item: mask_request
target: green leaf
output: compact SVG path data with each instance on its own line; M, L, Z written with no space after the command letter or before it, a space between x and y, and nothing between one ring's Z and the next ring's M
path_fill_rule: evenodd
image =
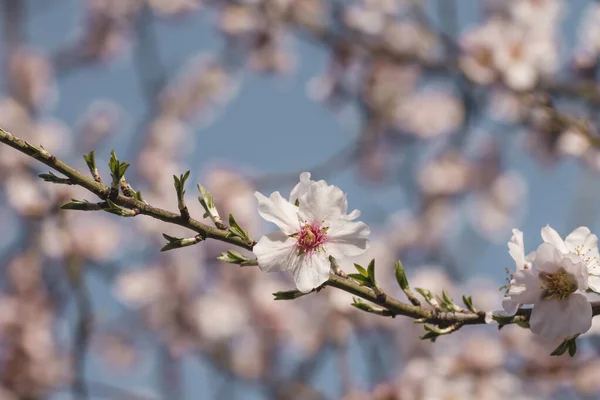
M179 176L179 178L175 175L173 175L174 182L174 186L176 190L178 198L179 199L183 198L183 197L185 193L185 188L184 190L185 183L188 178L190 174L190 173L189 169L187 172Z
M367 277L369 276L368 272L363 267L356 263L354 263L354 266L356 269L362 276Z
M245 256L238 252L234 250L229 250L225 253L221 253L221 255L217 258L218 260L234 264L239 264L237 265L244 266L257 265L257 259L249 259Z
M565 338L561 343L551 354L551 356L560 356L567 352L572 357L574 357L577 351L577 346L576 341L580 334L578 334Z
M119 183L123 177L130 164L124 162L120 162L117 158L116 153L112 149L110 158L108 163L112 178L112 188L118 188Z
M570 345L568 349L568 354L569 352L570 357L574 357L577 351L577 347L576 340L573 340Z
M245 241L246 242L251 242L251 240L247 232L242 229L238 224L231 213L229 215L229 220L230 226L229 231L226 236L227 237L238 237Z
M47 174L43 174L37 175L45 181L51 183L62 184L72 185L76 184L71 179L67 178L63 178L56 176L53 172L49 171Z
M439 303L438 301L429 290L422 288L415 288L415 289L429 304L435 307L439 307Z
M159 250L162 252L179 248L187 247L198 243L204 239L200 236L202 235L197 235L191 238L179 238L168 235L163 233L163 237L169 242Z
M376 285L375 274L375 259L372 259L369 264L367 268L368 277L373 285L374 286Z
M438 328L432 327L428 325L424 325L424 330L425 328L426 332L423 336L420 337L421 340L431 340L431 342L435 342L436 339L442 334Z
M82 200L71 199L71 202L63 205L61 209L67 210L90 211L101 210L103 205L96 203L91 203L86 200L80 201Z
M448 294L445 288L442 292L441 304L441 308L446 311L455 312L460 311L460 307L459 307L455 304L453 300Z
M107 199L106 202L107 207L103 207L103 210L110 213L121 216L126 217L131 217L135 216L139 214L139 211L133 209L129 209L124 207L119 206L109 199Z
M394 266L394 270L396 279L399 286L402 290L405 290L409 289L409 284L402 264L401 261L397 261Z
M84 159L90 170L94 170L96 169L96 165L95 154L94 150L91 150L87 155L85 154L83 155Z
M492 319L498 323L498 329L500 329L506 325L510 324L514 321L513 320L514 317L510 316L503 316L495 314L492 314Z
M473 305L471 296L465 297L467 296L463 295L462 298L464 304L467 308L467 309L473 313L477 313L478 311Z
M353 279L360 283L361 285L369 287L371 286L371 283L369 279L363 275L359 274L348 274L348 277Z

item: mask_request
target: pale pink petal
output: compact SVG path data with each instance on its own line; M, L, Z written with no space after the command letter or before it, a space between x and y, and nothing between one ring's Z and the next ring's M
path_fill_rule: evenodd
M308 192L309 186L315 182L311 180L311 173L307 172L300 173L299 182L291 191L289 200L293 205L297 199L301 198L302 196Z
M261 217L267 221L275 223L285 234L290 235L299 231L298 212L298 207L290 203L281 196L279 192L275 192L268 198L260 193L255 191L255 195L258 200L258 211Z
M503 299L502 303L503 311L499 311L498 314L504 316L511 316L515 315L520 306L520 303L514 300L510 297L508 297Z
M356 209L354 210L345 216L345 219L349 220L353 220L357 218L361 215L361 212L358 210Z
M299 257L299 261L294 267L293 271L294 280L299 291L306 293L319 286L329 279L330 263L328 255L322 252L314 252L302 255Z
M549 243L554 245L561 253L568 253L569 251L566 246L564 241L556 231L548 225L546 227L542 228L541 233L542 238L545 243Z
M600 276L594 275L589 275L588 280L588 285L589 289L590 289L597 293L600 293Z
M288 237L281 230L262 237L253 248L253 252L257 258L259 267L263 272L282 271L291 269L297 261L296 239Z
M559 266L563 268L566 272L573 277L577 285L577 289L582 290L586 290L588 286L588 272L587 268L583 262L576 256L572 253L569 253L570 257L566 257L561 260Z
M515 262L517 271L523 269L526 264L524 248L523 236L523 232L516 229L512 229L513 235L508 243L509 253Z
M550 273L554 273L560 268L559 263L563 257L559 251L554 244L548 243L542 243L538 248L536 252L535 265L536 269L542 272ZM569 254L567 252L563 254Z
M328 228L327 240L324 245L326 253L340 259L347 257L353 257L361 254L368 248L369 242L367 238L370 233L369 227L364 222L354 222L342 219L330 221Z
M341 216L346 214L348 206L346 196L339 187L333 185L329 185L324 181L321 180L310 185L306 197L306 201L300 204L300 211L304 217L312 221L323 221Z
M575 230L565 239L565 243L568 249L572 252L576 252L586 264L589 270L591 271L600 267L599 265L600 256L598 248L598 237L594 234L586 227L580 227Z
M585 333L590 329L592 322L592 309L591 305L585 296L580 293L575 293L563 300L554 299L542 301L534 306L531 315L530 320L531 332L550 339L560 339L580 333Z
M578 228L573 231L566 237L565 242L566 246L569 251L575 251L576 246L584 244L591 233L590 229L583 226ZM597 245L597 236L596 238L596 247Z
M536 271L528 269L518 271L513 275L513 279L511 281L508 295L512 300L522 304L533 304L538 302L542 298L543 290L541 287L541 282Z

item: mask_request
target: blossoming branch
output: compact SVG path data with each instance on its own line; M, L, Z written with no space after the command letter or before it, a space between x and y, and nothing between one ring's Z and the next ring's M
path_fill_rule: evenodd
M98 204L74 199L61 208L86 211L104 211L126 217L143 214L170 224L180 225L196 233L192 238L180 238L164 235L167 242L162 251L193 245L208 239L215 239L254 252L257 258L253 261L234 249L222 254L218 259L241 265L257 265L265 272L291 271L298 290L273 293L277 300L291 300L330 286L355 295L353 306L368 313L389 317L407 316L424 325L425 333L421 338L434 341L440 336L455 332L463 326L496 322L500 326L515 323L539 335L564 341L552 354L575 354L577 337L590 329L592 316L600 314L600 302L589 302L584 292L598 290L600 270L597 236L584 227L577 228L563 241L551 227L542 228L543 242L534 253L525 255L523 236L517 229L508 245L510 254L515 262L516 270L511 276L503 304L505 310L493 311L479 310L468 295L462 296L464 306L459 305L445 292L433 293L425 288L411 288L400 261L395 264L396 281L411 303L403 302L390 296L381 289L376 280L375 259L366 267L355 264L357 273L347 274L341 269L347 258L361 254L368 248L370 231L366 223L353 221L361 215L358 209L348 213L347 198L340 188L321 181L312 181L309 173L303 173L286 201L278 191L268 197L256 192L259 214L266 220L275 224L281 229L256 241L237 223L233 215L229 215L229 226L223 223L209 192L200 185L200 202L216 226L212 227L192 218L185 203L184 189L189 173L174 177L174 185L178 201L179 214L154 207L146 202L141 194L124 181L128 163L119 161L113 151L109 163L112 184L106 187L99 176L93 151L84 157L91 173L90 177L62 162L41 146L36 147L0 128L0 142L34 158L65 176L61 177L51 173L39 175L44 180L56 184L79 185L102 199ZM534 305L528 309L522 305Z

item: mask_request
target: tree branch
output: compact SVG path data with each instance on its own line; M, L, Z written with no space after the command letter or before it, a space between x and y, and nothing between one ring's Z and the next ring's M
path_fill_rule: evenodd
M236 236L228 236L228 231L218 229L207 225L192 218L186 219L178 214L152 206L134 198L119 194L111 201L119 206L139 211L139 213L173 224L187 228L201 234L205 238L210 238L229 243L251 251L254 243L249 243ZM32 145L25 141L0 128L0 142L5 144L39 161L69 178L76 184L90 191L100 198L106 200L110 193L110 188L85 175L61 161L47 151Z

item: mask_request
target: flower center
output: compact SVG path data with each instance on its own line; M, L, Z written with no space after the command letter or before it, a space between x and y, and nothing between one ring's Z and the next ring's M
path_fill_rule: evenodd
M305 223L301 226L300 230L297 235L297 240L296 247L298 248L299 254L309 253L320 248L325 241L326 236L328 229L327 227L322 227L320 222L314 223Z
M565 300L569 295L577 290L577 285L572 278L573 277L562 268L557 272L552 274L541 272L539 273L539 277L543 284L542 284L541 288L545 290L541 297L546 300L556 298L559 300Z

